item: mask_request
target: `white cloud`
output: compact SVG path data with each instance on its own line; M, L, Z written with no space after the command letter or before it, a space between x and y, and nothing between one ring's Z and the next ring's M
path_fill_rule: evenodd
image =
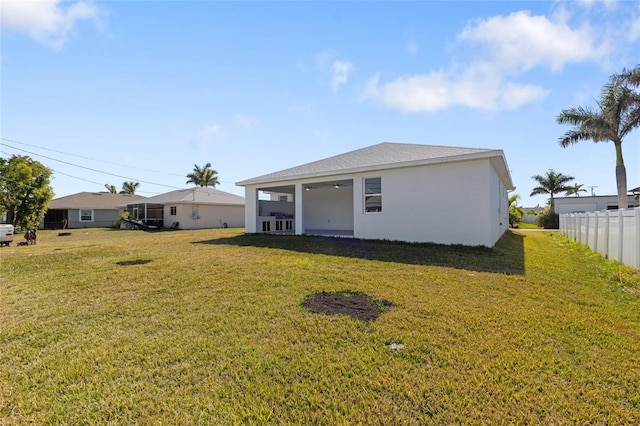
M201 148L206 148L210 143L223 137L224 130L222 125L218 123L212 123L201 130L198 135L198 146Z
M329 78L331 87L335 92L342 85L347 83L350 75L355 69L354 64L348 61L335 59L335 54L328 51L315 54L315 63L320 74L323 79Z
M419 47L418 46L415 42L412 41L407 45L406 50L410 55L415 56L418 52Z
M331 85L334 91L338 89L340 85L346 84L348 80L349 74L354 71L355 67L351 62L343 61L337 61L337 60L332 63L331 68L332 77L331 81Z
M548 91L538 86L504 82L499 79L488 76L481 78L476 74L476 70L470 70L464 75L456 78L443 71L435 71L428 74L406 77L402 77L392 82L379 86L379 74L369 80L365 91L364 98L381 100L386 107L404 112L433 112L451 107L455 105L460 105L475 109L486 110L504 109L511 110L533 101L541 99L548 95Z
M632 20L629 27L628 36L627 38L629 42L634 42L639 39L640 39L640 17L636 17L636 18Z
M83 20L89 20L100 26L104 11L90 2L80 1L69 3L64 3L60 0L40 0L36 1L24 0L2 0L2 10L1 17L2 27L8 29L25 33L38 42L54 49L61 49L66 42L69 34L77 22Z
M517 84L508 82L502 86L498 102L504 109L511 110L519 108L519 107L528 103L543 99L549 94L549 90L543 88L539 86L533 85Z
M559 9L551 19L544 16L533 16L527 11L516 12L506 16L497 16L478 21L466 27L457 37L461 47L473 47L476 52L474 60L462 67L432 71L422 74L399 77L393 81L380 84L380 73L369 80L362 97L379 101L388 108L395 109L405 112L432 112L458 105L481 110L511 110L547 97L549 91L541 86L515 82L517 78L538 66L558 71L570 63L593 62L602 63L610 53L607 45L599 40L597 32L586 24L573 27L568 24L569 17L564 9Z
M475 26L467 26L459 36L459 40L478 43L484 47L494 62L499 65L506 71L527 71L537 66L547 66L555 71L560 70L565 64L589 61L597 61L603 59L608 53L605 46L598 43L595 31L590 26L585 24L572 29L567 22L567 16L563 13L558 13L553 21L544 16L532 16L529 12L519 11L506 16L498 16L477 22Z
M257 117L253 116L241 115L239 114L235 116L235 122L240 126L244 128L253 128L259 124L260 124L260 119Z

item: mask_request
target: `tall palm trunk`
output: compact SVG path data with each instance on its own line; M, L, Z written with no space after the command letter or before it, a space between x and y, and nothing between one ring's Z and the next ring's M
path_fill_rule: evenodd
M626 168L623 160L621 143L615 143L616 153L616 179L618 198L618 209L624 209L628 208L627 183Z

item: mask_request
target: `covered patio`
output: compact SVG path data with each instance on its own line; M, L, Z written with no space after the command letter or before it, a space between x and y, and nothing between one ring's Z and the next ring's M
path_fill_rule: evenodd
M326 181L308 181L301 183L266 186L256 188L251 197L247 196L246 201L246 209L255 208L255 231L248 232L279 234L299 234L346 237L354 237L354 212L353 179L342 179Z

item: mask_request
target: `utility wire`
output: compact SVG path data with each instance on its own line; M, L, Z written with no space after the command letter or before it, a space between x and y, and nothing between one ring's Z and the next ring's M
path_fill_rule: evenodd
M0 140L45 150L75 157L117 166L122 167L129 168L131 166L109 161L80 155L35 145L0 136ZM136 169L139 170L171 176L184 178L186 176L172 173L148 169L136 166ZM5 143L4 145L14 149L40 156L46 158L50 158L43 155L34 153L9 145ZM235 184L235 181L218 180L220 183L231 184ZM65 163L78 167L87 168L85 167L69 163ZM51 159L55 161L60 161L62 160ZM177 188L175 187L168 186L171 188ZM9 155L6 152L5 155ZM142 182L144 181L136 180Z
M81 181L98 185L104 188L104 184L99 182L94 181L84 178L72 175L49 168L49 170L53 173L66 176L74 179L81 180ZM137 194L141 193L158 195L161 192L145 191L137 190L136 193ZM6 182L19 183L23 183L23 181L14 179L9 179L3 178L2 180ZM5 155L9 155L9 154L1 150L0 149L0 153ZM35 187L32 185L26 185L29 187Z
M0 137L0 140L6 141L11 143L18 144L40 149L62 154L75 157L103 163L108 164L114 165L122 167L130 167L130 166L109 161L100 159L93 158L76 154L66 152L49 148L39 146L3 137ZM148 169L143 168L136 166L136 169L155 173L168 175L170 176L183 177L183 175Z
M137 181L143 183L175 189L181 189L181 188L169 185L161 184L157 183L133 178L125 176L102 171L95 169L75 164L43 155L13 146L9 145L5 143L4 146L33 155L45 158L54 161L69 165L87 170L112 176L121 178L127 180Z
M75 176L52 169L50 169L52 172L72 178L77 179L82 181L99 185L104 188L105 184L94 181L87 179ZM147 191L136 190L136 194L142 193L151 194L160 194L159 192Z

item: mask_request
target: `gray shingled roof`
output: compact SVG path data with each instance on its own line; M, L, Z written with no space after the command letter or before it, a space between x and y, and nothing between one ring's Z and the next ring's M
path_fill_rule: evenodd
M140 203L155 204L160 204L164 205L169 204L194 203L203 204L238 205L245 205L243 197L215 189L206 187L194 187L192 188L177 190L151 197L141 200Z
M502 157L506 174L509 175L502 150L411 144L385 142L299 166L264 175L235 183L240 186L315 177L326 176L366 171L431 164L485 158ZM509 184L511 179L508 176Z
M115 194L108 192L81 192L78 193L54 199L49 203L48 209L116 209L129 203L138 202L146 198L139 195L119 194Z

